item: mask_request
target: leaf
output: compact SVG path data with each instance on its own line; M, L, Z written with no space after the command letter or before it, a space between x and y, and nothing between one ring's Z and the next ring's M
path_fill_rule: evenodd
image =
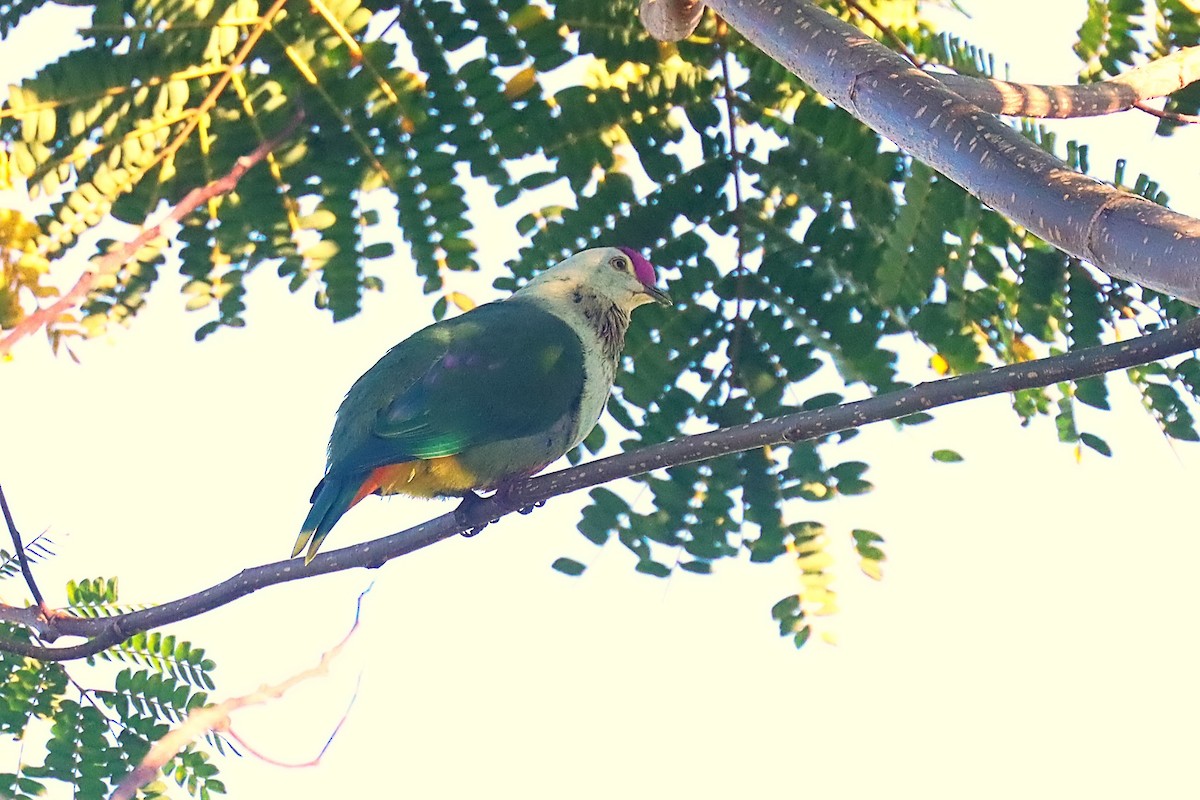
M636 571L656 577L662 578L669 577L671 573L670 568L663 564L649 560L640 560L635 567Z
M1087 446L1106 457L1111 457L1113 454L1111 448L1103 439L1091 433L1084 432L1080 434L1080 441Z
M946 449L939 449L932 452L931 456L934 461L942 463L955 463L964 461L962 456L954 450Z
M551 566L554 569L568 576L576 577L582 574L586 569L586 565L580 562L564 557L560 557L553 562Z

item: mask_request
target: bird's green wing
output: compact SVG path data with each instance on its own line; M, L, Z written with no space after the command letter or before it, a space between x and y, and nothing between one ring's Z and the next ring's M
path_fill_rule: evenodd
M564 321L528 302L511 300L482 306L461 317L430 326L394 347L354 385L341 409L330 448L331 469L358 471L412 459L452 455L478 444L527 436L555 426L567 415L577 412L585 378L582 348L578 337ZM339 426L345 440L339 442Z

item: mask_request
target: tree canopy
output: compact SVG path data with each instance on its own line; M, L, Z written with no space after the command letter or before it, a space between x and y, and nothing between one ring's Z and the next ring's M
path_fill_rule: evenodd
M245 289L248 272L271 269L295 296L342 321L361 312L365 292L383 291L409 255L438 318L472 302L453 287L453 273L484 271L504 291L573 252L596 243L641 247L664 272L678 307L645 310L609 408L613 424L597 428L572 460L614 444L628 451L708 428L725 428L910 387L926 375L902 371L897 353L917 343L940 375L965 374L1099 345L1123 319L1147 333L1196 318L1190 303L1110 275L1050 245L830 102L711 10L677 43L658 42L642 27L635 2L489 0L366 2L96 0L77 3L91 12L79 45L9 90L0 111L1 173L50 205L39 217L0 209L0 327L18 333L44 324L54 347L136 323L145 303L175 304L196 318L196 338L236 336L255 297ZM637 476L654 500L640 511L621 490L594 488L578 530L596 545L618 539L643 574L708 573L721 558L794 559L810 580L771 609L782 633L801 647L812 633L808 618L836 607L824 576L822 502L872 490L868 463L840 460L835 444L855 436L852 430ZM166 635L142 633L101 656L131 662L101 702L121 713L122 733L106 734L99 712L70 695L61 665L0 653L13 690L1 730L18 736L33 715L54 716L55 727L44 766L0 777L4 793L32 796L47 778L74 783L83 797L103 796L185 712L205 704L211 685L204 651ZM1099 82L1200 43L1200 17L1182 0L1089 3L1075 46L1082 83ZM916 0L816 4L927 67L991 78L992 58L930 23ZM1012 397L1017 423L1053 416L1060 442L1111 456L1102 433L1076 424L1077 407L1109 407L1107 378L1101 376L1018 390ZM1193 442L1200 362L1191 358L1126 371L1165 435ZM175 779L197 798L223 790L204 751L191 745L171 763ZM71 607L80 614L119 611L115 582L76 583ZM1032 122L1016 122L1026 140L1088 173L1087 146L1059 143ZM1200 88L1174 86L1158 133L1167 137L1200 106ZM503 254L479 237L481 219L512 217L521 245ZM879 576L884 530L851 532L865 572ZM0 2L0 35L10 40L42 2ZM1120 163L1101 177L1159 204L1168 199L1146 175L1128 182ZM185 275L182 299L152 291L166 269ZM111 241L113 219L145 229L133 247ZM181 226L172 241L152 222L169 213ZM563 557L554 567L578 575L587 564ZM907 427L931 420L918 412L898 420ZM1037 114L1025 104L1007 114Z

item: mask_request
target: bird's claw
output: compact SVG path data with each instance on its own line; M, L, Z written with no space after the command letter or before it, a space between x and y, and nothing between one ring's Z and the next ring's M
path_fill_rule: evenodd
M467 529L461 532L462 537L470 538L478 534L489 524L500 521L498 516L482 523L473 523L471 519L472 511L477 504L486 498L472 491L464 496L454 512L456 521L463 525L470 525ZM517 508L518 513L525 515L532 513L534 509L543 507L546 501L542 500ZM506 501L507 487L501 486L490 498L497 499L502 503Z
M479 534L489 524L487 521L476 526L468 528L462 531L460 535L465 538L472 538Z
M471 519L473 509L485 498L474 492L470 492L464 496L460 503L453 512L457 522L463 525L470 525L460 533L464 538L470 538L477 535L490 524L499 521L495 518L474 524Z

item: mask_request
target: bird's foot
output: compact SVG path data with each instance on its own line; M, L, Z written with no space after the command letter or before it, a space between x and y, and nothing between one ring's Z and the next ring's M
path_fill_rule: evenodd
M518 513L525 515L531 514L534 510L545 506L546 502L545 500L541 500L528 505L522 506L517 509Z
M510 505L512 491L514 484L504 484L497 488L494 496L502 505ZM529 515L536 509L545 505L545 501L543 500L518 506L515 510L520 514L525 515Z
M486 498L470 490L453 512L458 523L469 527L462 531L461 535L466 538L470 538L476 536L489 524L498 520L494 519L476 523L472 522L473 510Z
M511 490L509 485L501 485L487 498L473 491L466 494L454 512L456 520L460 525L469 526L461 535L468 538L475 536L489 524L500 521L498 517L478 523L473 521L475 507L485 499L493 499L502 506L508 504L508 497ZM525 515L532 513L534 509L539 508L546 504L543 500L517 508L518 513Z

